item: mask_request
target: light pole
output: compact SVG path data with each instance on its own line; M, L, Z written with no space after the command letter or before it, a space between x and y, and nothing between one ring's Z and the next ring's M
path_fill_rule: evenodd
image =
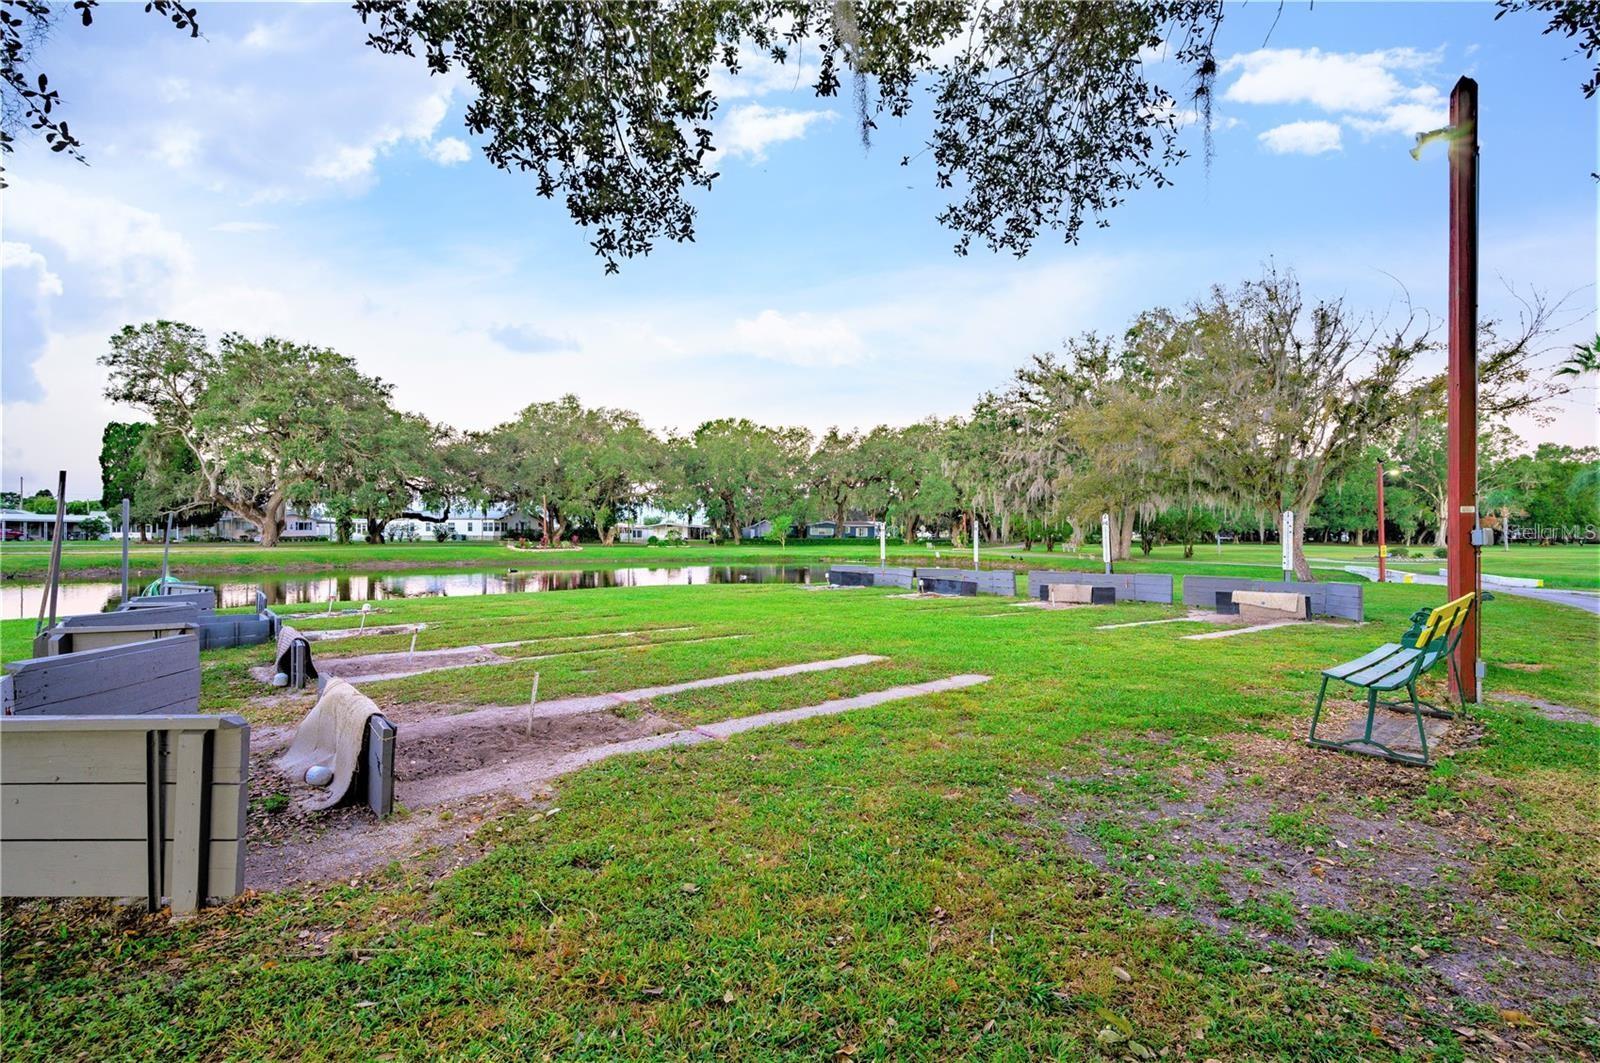
M1385 469L1381 460L1377 463L1376 474L1377 504L1378 582L1382 583L1386 582L1386 559L1387 555L1386 538L1385 498L1384 493Z
M1111 527L1109 513L1103 513L1101 520L1102 556L1105 574L1113 573L1111 538Z
M1447 394L1448 473L1447 482L1447 585L1451 600L1479 591L1479 525L1477 505L1477 462L1478 194L1477 82L1464 76L1457 83L1450 96L1449 189L1449 304ZM1455 650L1454 686L1462 701L1478 701L1481 605L1469 612Z

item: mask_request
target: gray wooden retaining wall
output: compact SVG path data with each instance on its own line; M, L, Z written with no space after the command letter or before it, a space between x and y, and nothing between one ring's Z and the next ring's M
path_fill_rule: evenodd
M1311 615L1333 617L1360 622L1364 620L1363 584L1340 582L1308 583L1201 576L1185 576L1182 581L1182 600L1184 605L1215 608L1217 592L1245 590L1296 593L1308 596Z
M3 715L138 715L160 713L196 713L200 688L199 646L197 635L190 633L126 644L7 663Z
M161 608L182 604L191 604L204 613L213 613L216 608L216 593L212 587L202 587L197 589L158 595L132 597L120 608L125 609Z
M191 622L197 625L201 651L265 643L276 637L281 621L267 606L265 596L259 589L256 593L256 615L230 614L216 614L214 610L215 594L213 588L185 585L182 590L170 590L165 594L133 598L110 616L136 614L142 618L146 612L187 609L192 611ZM69 618L75 622L85 618Z
M827 578L830 584L845 586L856 585L863 586L913 588L915 584L914 569L907 567L885 567L851 564L837 564L830 567Z
M243 891L250 727L238 716L163 715L131 717L37 717L0 720L0 896L93 896L143 899L153 909L169 897L174 912L191 911L211 897L229 898Z
M1111 587L1115 592L1117 601L1133 601L1169 604L1173 603L1173 576L1161 574L1114 574L1061 571L1030 571L1027 575L1027 598L1042 599L1046 597L1048 584L1086 585L1093 587Z
M146 641L181 634L194 634L198 631L197 612L191 605L164 609L150 608L124 612L88 614L62 618L55 625L36 636L33 645L34 657L39 658Z
M975 570L969 569L918 568L914 570L918 588L923 589L925 580L948 586L952 584L961 585L955 592L965 594L985 594L1011 596L1016 595L1016 577L1014 571L1007 569Z

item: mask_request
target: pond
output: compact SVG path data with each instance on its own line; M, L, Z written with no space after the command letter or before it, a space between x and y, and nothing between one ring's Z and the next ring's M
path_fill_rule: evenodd
M215 578L195 577L195 581L216 587L221 608L252 606L258 588L265 592L269 604L379 601L383 599L445 597L617 587L750 583L807 583L825 578L825 568L775 565L646 567L574 570L465 570L440 573L401 572L231 575ZM120 601L120 582L63 582L58 591L57 614L62 616L96 612L115 606ZM0 618L38 617L44 583L11 583L0 594Z

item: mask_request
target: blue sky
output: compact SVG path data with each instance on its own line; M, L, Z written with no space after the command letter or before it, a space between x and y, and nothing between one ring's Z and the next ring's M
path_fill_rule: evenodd
M702 196L696 243L665 246L608 278L559 203L537 199L530 180L491 168L461 123L471 86L428 74L420 62L374 53L349 7L198 3L204 38L192 41L132 4L103 8L89 31L64 23L39 54L92 161L81 167L25 141L9 161L11 188L0 194L5 269L0 477L41 485L66 466L73 497L98 493L98 434L106 420L130 417L101 400L97 358L116 327L164 315L220 332L274 333L338 348L395 385L398 404L467 429L488 427L528 403L573 391L589 403L634 408L654 427L689 430L706 418L736 414L771 423L866 426L958 413L1028 357L1083 329L1119 329L1142 308L1180 303L1256 273L1267 259L1296 269L1312 294L1342 295L1364 311L1394 313L1403 293L1439 318L1445 310L1445 159L1441 149L1411 160L1412 133L1441 121L1445 94L1462 73L1482 85L1483 295L1486 313L1515 313L1506 285L1570 296L1567 336L1594 335L1596 257L1596 103L1582 99L1583 63L1530 16L1494 20L1489 4L1230 6L1221 34L1214 163L1203 166L1197 128L1172 188L1140 191L1073 247L1043 238L1028 258L952 255L953 236L933 221L942 204L927 157L898 165L926 140L928 108L884 125L864 152L847 101L815 99L792 69L756 69L722 87L720 181ZM1552 424L1515 426L1528 437L1596 443L1593 389L1554 406Z

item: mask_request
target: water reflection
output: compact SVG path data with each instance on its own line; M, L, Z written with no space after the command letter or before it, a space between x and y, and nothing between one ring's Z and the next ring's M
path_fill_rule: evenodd
M810 583L813 570L821 580L825 570L798 566L705 566L514 571L504 569L422 573L397 572L236 576L217 578L196 577L196 581L217 587L220 607L252 606L258 588L264 592L270 604L302 604L335 601L380 601L385 599L443 597L621 587L748 583ZM57 613L62 616L101 611L120 603L120 582L63 582L58 591ZM43 583L11 584L0 597L0 615L7 619L38 616L44 589Z

